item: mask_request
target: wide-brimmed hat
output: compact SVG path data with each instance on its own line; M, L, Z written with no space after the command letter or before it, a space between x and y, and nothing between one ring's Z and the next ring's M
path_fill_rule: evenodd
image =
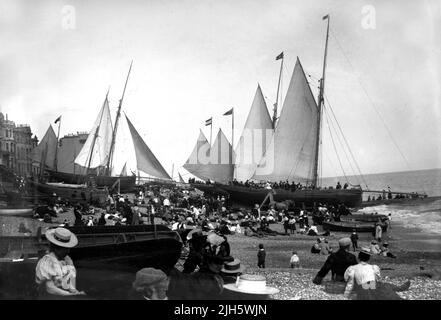
M270 287L267 286L265 277L260 275L254 275L246 274L238 277L236 283L230 284L226 284L223 286L224 288L232 291L250 294L269 295L278 293L280 290L276 288Z
M50 229L45 232L45 235L48 241L58 246L66 248L71 248L75 247L78 243L78 240L75 234L74 234L69 230L65 228L59 227L54 229Z
M372 254L371 250L367 247L361 247L360 252L370 255Z
M234 259L233 261L224 263L224 266L221 271L223 273L231 274L242 273L245 269L245 268L241 263L239 259Z
M350 246L351 244L351 239L347 237L343 238L341 238L338 242L340 247Z
M209 233L202 230L198 228L194 228L186 235L187 240L190 240L194 238L206 236Z
M162 281L167 280L167 275L161 270L153 268L143 268L136 273L136 277L134 282L133 282L132 286L135 291L141 291L146 287L153 285Z

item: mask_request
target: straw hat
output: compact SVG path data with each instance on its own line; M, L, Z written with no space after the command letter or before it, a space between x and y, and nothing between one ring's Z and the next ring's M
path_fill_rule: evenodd
M351 244L351 239L347 237L343 238L341 238L338 242L340 247L350 246Z
M237 281L233 284L226 284L223 286L224 288L232 291L250 294L269 295L278 293L280 289L266 286L266 279L264 276L256 275L245 274L238 277Z
M360 252L362 252L366 254L370 255L372 254L371 250L367 247L361 247Z
M50 229L45 232L45 235L48 241L58 246L66 248L71 248L75 247L78 243L78 240L75 234L73 234L70 230L60 227L54 229Z
M240 260L238 259L234 259L233 261L225 263L224 266L221 271L222 273L233 274L242 273L245 269L245 267L241 265Z

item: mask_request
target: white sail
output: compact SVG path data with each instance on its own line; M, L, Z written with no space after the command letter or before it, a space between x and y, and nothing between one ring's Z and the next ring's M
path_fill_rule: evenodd
M137 167L137 169L142 171L154 177L159 178L166 179L170 180L171 178L164 168L144 141L128 118L125 116L131 135L135 152Z
M106 98L94 124L84 145L80 152L75 159L75 163L84 167L95 168L106 165L111 144L112 134L112 125L107 95Z
M260 162L252 179L276 181L284 180L299 182L311 182L313 178L314 163L316 155L318 108L298 57L296 63L280 116L279 122L270 145L267 148L265 155Z
M234 178L240 181L245 181L251 179L266 149L266 145L270 143L273 134L272 123L260 86L258 85L251 108L249 113L241 136L235 152L236 157L234 162L235 166L234 171Z
M55 159L55 155L57 146L57 138L55 133L51 125L50 125L44 136L38 145L33 149L31 157L33 161L39 164L47 167L54 170Z
M220 128L217 136L210 150L210 164L208 164L208 175L211 180L221 183L227 183L233 179L233 174L234 170L233 161L234 156L232 151L232 147L230 143Z
M190 156L186 162L183 167L192 174L200 179L205 180L210 179L210 171L208 165L210 162L210 151L211 147L207 139L201 130L195 146Z

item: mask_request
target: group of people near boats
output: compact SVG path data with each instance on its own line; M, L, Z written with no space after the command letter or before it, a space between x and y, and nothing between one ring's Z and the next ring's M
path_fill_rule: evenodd
M149 267L140 269L134 276L132 287L127 293L127 299L146 300L215 300L219 299L226 300L250 299L254 300L269 299L270 295L278 293L279 289L267 286L265 277L251 274L243 274L244 268L239 260L232 257L226 237L214 232L206 233L201 230L196 230L190 234L186 238L190 245L190 252L185 262L182 270L175 268L166 271ZM49 248L46 254L38 261L35 271L35 281L38 286L38 298L43 299L87 299L87 293L77 288L77 274L75 266L68 254L70 250L78 244L78 239L74 233L63 227L48 229L45 234L49 244Z
M273 208L273 219L269 219L259 212L258 206L247 212L239 214L230 213L226 208L227 199L220 197L197 196L171 192L164 196L159 190L143 190L134 201L116 194L109 202L107 213L101 215L108 222L109 215L121 215L127 224L132 224L137 205L147 204L147 208L153 212L153 217L160 215L164 221L180 234L184 242L188 242L189 253L181 267L168 271L150 268L139 270L134 277L132 289L128 294L129 299L268 299L270 294L277 293L278 289L266 286L265 277L253 275L242 275L243 269L239 260L232 257L227 235L234 232L247 234L246 230L254 230L258 233L269 228L269 221L292 224L295 233L297 224L309 230L318 230L315 225L309 226L308 217L306 210L300 210L299 216L292 216L283 210L279 213ZM334 251L329 245L328 240L316 232L318 254L329 255L324 265L314 279L314 283L320 284L328 272L332 270L332 281L345 283L345 296L349 298L354 291L361 298L374 298L385 294L397 298L391 293L401 289L379 283L379 267L369 267L369 258L375 254L391 255L388 244L383 242L379 254L375 251L377 243L372 243L370 248L362 247L359 251L358 256L359 262L349 251L351 244L354 251L358 249L357 238L354 245L354 237L340 239L338 251ZM84 299L86 293L76 288L76 271L73 261L68 257L69 249L78 243L76 236L67 229L60 227L48 230L46 237L50 243L49 251L37 264L35 278L42 298L51 298L77 296ZM261 247L258 252L258 267L265 267L264 257L265 248ZM251 222L249 227L236 223L236 229L230 229L233 225L232 221L244 221L255 222L259 227L254 228ZM293 252L289 265L294 268L299 266L298 252ZM255 281L261 282L262 292L249 291ZM188 209L175 211L174 205L178 204L182 205L184 199ZM77 212L82 211L81 207L76 207ZM359 290L374 290L367 293ZM376 292L377 288L381 288L380 293Z
M349 252L352 243L351 238L346 237L339 240L339 249L335 252L331 253L313 280L315 284L320 285L327 274L331 271L331 286L334 293L338 292L343 293L346 298L353 298L363 300L384 300L382 299L393 300L402 298L395 292L406 291L410 286L410 280L400 286L395 286L381 281L381 276L380 269L377 265L369 264L369 260L374 253L369 247L362 247L359 252L357 258Z

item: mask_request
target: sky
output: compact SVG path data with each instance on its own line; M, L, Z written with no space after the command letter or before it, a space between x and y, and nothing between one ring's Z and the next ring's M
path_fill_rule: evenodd
M79 131L90 131L108 89L111 111L114 118L131 60L133 65L122 108L169 174L174 163L176 174L191 153L201 128L209 139L211 131L204 124L206 119L213 117L213 140L220 126L231 140L231 117L221 115L231 108L235 108L235 139L237 143L259 82L270 110L275 101L280 62L274 59L283 50L285 55L281 94L283 100L298 55L309 78L313 93L317 93L317 79L321 78L326 29L326 22L321 19L326 13L331 16L325 93L360 169L363 174L436 168L441 168L441 40L439 36L441 11L440 1L430 0L351 1L243 0L196 0L98 1L94 0L42 1L1 0L0 5L0 110L16 123L29 124L40 140L49 126L61 114L61 136ZM343 175L325 120L323 124L322 176ZM341 162L347 174L352 174L351 168L340 150Z

